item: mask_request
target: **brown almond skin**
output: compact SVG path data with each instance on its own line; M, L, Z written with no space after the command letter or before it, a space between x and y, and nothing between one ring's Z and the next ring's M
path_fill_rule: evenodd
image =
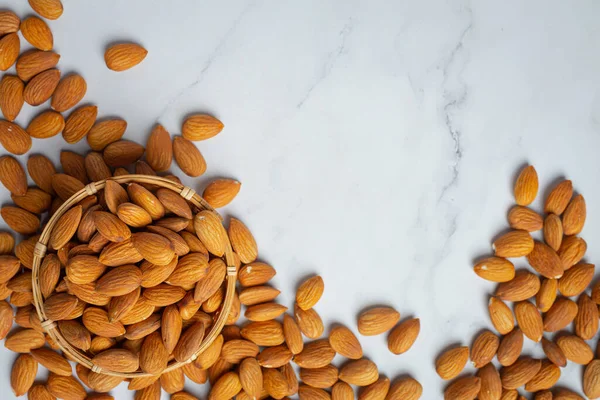
M582 293L589 285L594 277L595 267L593 264L580 263L575 265L566 271L565 271L564 275L558 282L558 288L562 295L568 297L577 296Z
M132 164L141 158L145 151L144 147L134 142L125 140L118 140L106 146L103 152L103 158L107 165L114 168L117 167L123 167Z
M96 355L92 360L94 364L112 371L119 372L135 372L139 366L139 361L138 356L127 350L121 349L110 349Z
M507 389L515 389L529 382L539 371L541 367L541 361L527 357L521 357L512 365L504 368L501 372L502 386Z
M167 367L169 356L169 354L163 343L160 332L153 332L145 338L140 350L139 361L141 370L151 374L159 374Z
M187 175L193 177L197 177L203 174L206 170L206 161L196 146L190 141L180 136L176 136L173 141L173 152L175 160L183 172Z
M22 128L20 126L9 121L0 120L0 143L4 148L7 151L12 154L19 155L25 154L32 147L32 140L29 134Z
M526 206L530 204L535 200L538 190L538 185L539 187L537 172L533 166L529 165L521 171L515 183L514 192L516 203L521 206Z
M173 154L171 140L169 132L161 125L157 124L153 129L146 144L146 160L153 170L159 172L165 171L169 169L172 162Z
M526 300L536 295L540 288L540 281L538 276L526 270L520 270L516 272L515 277L511 281L499 284L496 291L496 296L502 300L513 301L521 301Z
M73 144L78 142L85 137L95 123L98 112L97 106L93 105L84 105L74 110L65 121L65 126L62 134L65 141L70 144Z
M87 90L87 84L84 78L77 74L71 74L61 79L53 94L51 102L51 107L58 112L64 112L78 104L83 98Z
M54 68L60 59L60 55L50 51L32 50L21 54L17 60L16 66L17 74L21 80L28 81L39 73L49 69Z
M500 400L502 393L502 385L499 373L496 369L493 364L489 363L482 368L477 372L477 376L481 379L481 388L478 396L480 400Z
M558 338L557 340L557 344L564 354L567 360L568 360L581 365L586 365L594 358L594 353L587 343L577 336L573 335L566 335Z
M294 309L294 313L295 319L302 333L307 337L311 339L316 339L322 336L324 329L324 325L320 316L314 309L303 310L296 305L295 305Z
M469 358L469 351L468 347L465 346L459 347L452 348L446 351L439 356L436 361L436 371L441 378L445 380L449 380L454 378L459 375L464 368Z
M192 355L196 353L200 346L205 332L204 322L197 322L186 330L181 336L173 352L173 354L176 360L181 362L185 362L190 359Z
M549 214L546 218L544 222L544 240L551 248L557 252L559 251L562 242L563 236L563 232L562 223L560 219L557 215L553 214Z
M513 314L509 307L502 301L495 297L491 297L488 304L488 310L492 324L499 333L503 335L507 334L513 330L515 324L514 319L515 319Z
M446 389L444 393L444 400L457 400L461 399L468 400L474 400L479 392L481 387L481 379L477 377L471 377L467 376L456 380L449 385Z
M0 82L0 94L3 94L0 98L0 109L5 119L12 122L17 117L21 110L24 102L24 83L16 76L5 74Z
M563 270L561 261L557 253L549 246L539 241L535 241L533 250L527 255L527 259L530 265L539 273L545 277L557 279L563 275Z
M534 242L529 232L522 230L512 230L495 240L492 246L497 257L507 257L505 258L526 256L533 250Z
M472 363L475 368L481 368L489 363L493 359L497 352L500 342L498 337L490 331L487 330L478 335L472 345L470 355Z
M109 47L106 51L104 56L107 67L114 71L120 72L129 69L142 62L148 53L146 49L139 45L131 43L121 43Z
M139 268L134 265L126 265L111 269L96 282L96 290L98 293L110 296L121 296L129 293L137 288L141 285L142 274Z
M109 119L96 122L87 133L86 138L92 150L97 151L102 151L108 145L121 139L124 134L127 127L127 122L122 119Z
M18 31L21 23L20 19L14 12L6 10L0 12L0 35L4 35L10 33Z
M242 337L260 346L274 346L284 343L284 329L281 323L275 320L270 321L252 322L246 325L241 329L240 333ZM287 347L290 347L289 342Z
M586 366L583 378L583 390L585 394L588 398L596 398L600 397L600 360L593 360Z
M541 283L540 289L536 295L536 304L538 308L541 312L547 312L553 304L556 299L557 295L558 285L558 281L554 279L544 279Z
M509 211L508 218L509 224L511 228L516 229L521 229L529 232L533 232L542 229L543 225L543 220L541 216L534 211L529 208L521 206L515 206Z
M495 282L507 282L513 279L515 275L515 269L513 263L504 258L498 257L487 257L477 262L474 267L474 272L479 276L484 279Z
M569 299L560 297L556 300L552 306L544 316L544 330L548 332L555 332L564 328L572 322L576 316L578 311L578 308L576 303Z
M306 343L302 352L296 355L294 359L295 363L302 368L319 368L329 364L332 361L336 354L329 344L328 340L317 340L315 341Z
M241 185L239 181L231 179L217 179L208 184L203 193L202 196L209 204L215 208L220 208L230 204L240 191Z
M515 304L515 314L518 324L525 335L531 340L538 343L543 335L543 322L542 317L537 308L529 301L523 301Z
M599 311L597 306L586 293L582 293L578 300L578 312L574 322L575 324L575 333L584 340L590 340L594 337L598 330L599 324Z
M544 211L546 213L552 213L556 215L561 215L564 211L569 203L571 199L573 192L572 182L569 180L564 180L555 186L547 198L545 202Z
M390 307L374 307L361 313L358 318L358 329L360 334L367 336L379 335L391 329L400 319L400 313Z
M20 196L24 196L27 192L27 178L24 170L20 163L12 156L4 156L0 158L0 180L7 190L8 189L13 195Z
M562 217L563 230L565 235L570 236L579 234L582 230L584 226L586 217L586 204L582 195L577 195L571 200Z
M38 365L31 355L27 354L21 354L14 362L11 373L10 381L13 392L17 397L26 394L33 384L37 373Z
M14 65L15 62L19 56L20 48L20 40L18 34L14 33L10 33L0 38L0 70L5 71Z
M541 367L539 371L525 386L525 390L529 392L536 392L552 388L556 383L560 377L561 373L560 368L553 363L549 360L546 359L541 361Z

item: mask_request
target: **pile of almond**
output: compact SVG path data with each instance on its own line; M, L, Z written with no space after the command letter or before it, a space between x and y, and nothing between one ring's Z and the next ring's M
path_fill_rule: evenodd
M587 248L585 240L579 236L586 220L586 204L582 195L574 195L571 181L565 180L556 185L545 200L543 216L528 207L536 198L539 186L537 173L533 166L528 166L521 171L514 188L516 204L508 213L508 222L511 229L493 242L494 256L480 260L474 267L474 272L484 279L499 283L489 302L489 313L492 324L501 337L490 331L485 331L476 337L470 349L466 346L449 349L439 356L436 362L436 370L443 379L454 379L462 372L469 358L478 371L475 376L464 376L452 382L445 391L445 399L462 399L505 400L526 399L517 392L520 388L535 394L535 400L563 399L584 399L579 395L565 388L554 389L561 375L561 368L570 362L586 366L583 375L583 391L588 398L600 398L600 360L594 360L594 352L588 343L597 333L599 320L600 286L596 283L587 294L594 275L594 265L582 261ZM540 360L521 354L525 338L540 344L547 358ZM530 267L517 270L509 258L525 257ZM495 357L502 368L498 371L492 362ZM506 303L513 302L513 311ZM535 240L531 233L539 232Z

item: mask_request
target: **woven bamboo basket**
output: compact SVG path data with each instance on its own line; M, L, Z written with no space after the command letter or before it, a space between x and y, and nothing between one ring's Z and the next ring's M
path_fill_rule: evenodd
M72 207L88 196L94 195L105 187L106 180L90 183L66 201L55 213L50 219L44 229L34 249L33 265L32 272L33 299L35 307L43 328L69 358L98 373L126 378L139 378L152 376L151 374L140 372L127 373L117 372L101 368L93 363L90 356L69 344L62 335L56 323L46 317L43 305L44 301L39 284L39 269L47 250L47 245L52 231L58 219ZM190 359L184 362L171 361L164 372L169 372L195 360L199 354L206 350L220 334L226 322L234 299L237 276L237 269L231 245L228 240L225 247L225 260L227 265L226 284L226 292L222 307L208 334L204 337L199 349ZM201 210L208 210L216 212L206 201L191 188L161 177L141 175L124 175L109 179L121 184L130 183L152 184L169 189L179 194Z

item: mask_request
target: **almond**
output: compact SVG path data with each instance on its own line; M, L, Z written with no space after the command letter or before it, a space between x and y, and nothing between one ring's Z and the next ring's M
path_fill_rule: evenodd
M220 133L224 126L222 122L215 118L209 115L199 114L188 116L184 123L182 129L182 134L184 138L193 141L198 141L210 139Z
M560 368L550 361L548 360L541 360L541 367L539 371L525 386L525 390L529 392L537 392L543 390L552 388L560 378L561 374Z
M571 390L560 388L562 389L555 390L553 399L556 400L583 400L583 397L580 396L574 392L570 391Z
M0 301L0 339L4 339L10 330L12 326L13 320L13 310L11 306L5 301Z
M569 297L576 296L584 292L593 279L595 267L593 264L588 264L580 263L567 270L562 278L558 280L558 288L564 297Z
M286 393L290 396L297 394L299 389L299 383L298 378L294 369L290 363L289 363L279 368L279 370L285 379L288 387L288 392Z
M5 74L0 82L0 109L7 120L13 122L20 112L24 102L24 83L16 76Z
M75 178L84 184L88 182L85 166L84 157L76 153L68 151L61 151L60 156L60 162L63 169L64 173L71 176Z
M109 119L107 120L99 121L94 124L87 134L87 140L90 147L95 151L102 151L108 145L121 139L127 127L127 122L122 119Z
M400 313L390 307L373 307L375 308L368 309L360 314L358 318L358 329L361 334L365 336L374 336L388 331L400 320Z
M66 120L64 129L62 133L64 140L68 143L73 144L78 142L85 137L94 125L98 111L97 106L89 105L85 106L82 106L73 111ZM44 92L49 92L47 99L54 91L60 76L60 72L52 82L53 85L44 86ZM29 87L38 77L36 76L28 85L25 90L26 92Z
M390 386L390 380L386 377L380 377L377 381L370 385L363 388L359 392L359 399L364 400L385 400L389 390Z
M200 279L196 285L194 293L194 301L201 303L205 301L217 291L221 285L225 277L226 268L224 262L219 259L214 259L210 261L207 275ZM276 314L282 309L277 307L273 310L269 310Z
M33 384L37 373L38 365L31 355L27 354L21 354L15 361L12 368L10 382L14 394L18 397L26 394Z
M118 72L127 70L141 63L147 55L148 51L139 45L131 43L124 43L118 44L112 46L107 49L104 55L105 62L108 68Z
M157 234L146 232L139 232L132 235L133 244L136 250L148 261L156 265L168 265L175 256L173 245L169 240L162 236Z
M540 288L540 281L537 275L531 273L525 270L516 271L515 277L511 281L499 284L496 290L496 296L502 300L513 301L521 301L526 300L536 295Z
M543 335L543 324L542 317L537 308L529 301L522 301L515 304L515 315L519 326L525 335L531 340L538 343Z
M570 201L572 196L573 192L572 182L569 180L565 180L556 185L547 198L545 203L544 210L545 213L559 215L563 213Z
M516 181L514 188L514 194L517 205L526 206L530 204L535 200L538 190L538 178L537 173L534 167L530 165L524 168L520 173Z
M501 378L503 387L507 389L516 389L524 385L536 376L541 367L541 361L527 357L521 357L513 364L504 368L501 372Z
M138 356L125 349L109 349L97 354L92 360L93 363L101 368L116 372L135 372L139 366L139 361Z
M562 217L562 221L563 229L565 235L575 235L579 234L582 230L585 223L586 215L586 206L585 201L582 195L577 195L571 200L564 213Z
M46 212L50 208L52 199L50 195L40 189L36 188L29 188L26 193L22 196L11 195L11 198L16 205L26 210L35 214L40 214Z
M161 266L155 265L147 261L144 261L141 266L140 269L142 273L142 281L141 286L146 288L156 286L165 281L172 273L175 269L178 263L177 257L174 257L172 261L165 266Z
M52 186L54 190L61 199L65 201L82 189L84 188L84 184L77 179L71 176L64 174L54 174L52 177Z
M584 256L587 249L587 243L581 238L574 236L570 236L564 238L559 249L558 254L561 261L564 269L566 270L570 268L574 265L578 263Z
M165 284L161 284L150 288L148 288L143 292L143 296L148 302L148 303L158 307L166 306L177 303L180 300L186 295L186 291L180 287L172 286Z
M86 174L90 181L95 182L107 179L111 177L112 175L110 168L106 164L101 154L97 152L91 152L86 155L84 162ZM105 190L105 197L106 195L106 188Z
M509 307L504 303L500 300L495 297L491 297L488 305L488 309L492 323L497 331L501 334L504 335L510 332L514 327L514 317Z
M600 304L600 282L596 282L592 287L591 298L596 304Z
M123 140L118 140L106 146L103 152L104 161L111 167L122 167L133 163L142 157L145 150L144 147L134 142Z
M298 396L300 400L327 400L331 399L329 393L322 389L316 388L306 385L301 385L298 392Z
M45 102L51 97L59 83L61 74L58 69L49 69L42 72L33 77L28 83L23 92L24 101L33 106L40 105ZM63 136L65 135L63 131Z
M152 218L148 212L143 208L139 206L132 203L125 202L118 205L117 212L118 217L124 222L128 225L135 228L140 228L152 223Z
M73 346L79 349L86 351L90 349L91 343L91 337L90 333L83 325L76 321L68 320L70 321L59 321L58 324L61 333L67 342Z
M229 363L221 358L219 358L215 364L209 368L208 372L208 376L210 384L212 385L222 376L226 373L232 370L233 366L231 363Z
M95 211L93 214L93 220L99 233L112 242L121 242L131 237L131 232L128 226L112 213L100 211ZM135 246L135 240L134 242L134 248Z
M276 272L274 268L267 264L259 262L255 262L247 265L243 267L239 270L238 278L242 286L245 287L260 285L267 283L271 279L275 276Z
M588 344L582 339L574 335L566 335L559 338L558 337L557 344L564 354L567 360L574 362L581 365L586 365L593 359L594 353Z
M209 183L209 184L205 189L202 196L209 204L215 208L220 208L225 206L231 202L237 195L241 187L241 183L238 181L230 179L218 179Z
M127 326L125 336L125 338L131 341L140 340L159 329L161 325L161 314L152 314L147 318L142 321L132 324Z
M85 80L81 75L75 74L70 74L60 80L52 96L51 107L58 112L64 112L78 104L84 97L87 90L87 84Z
M296 302L298 306L303 310L308 310L316 305L322 295L324 290L324 286L323 279L319 276L314 276L304 281L299 287L296 293Z
M35 138L43 139L53 137L63 130L65 123L61 114L55 111L49 110L41 113L32 119L27 128L27 133Z
M586 366L583 378L583 388L585 395L589 398L596 398L600 397L600 360L593 360Z
M19 162L13 156L4 156L0 158L0 180L5 187L14 195L19 196L24 196L27 192L27 177L23 168Z
M48 391L54 396L59 398L71 400L82 400L86 398L86 393L84 388L78 380L72 376L61 376L51 373L50 373L48 378L47 387Z
M112 297L108 306L108 316L110 322L119 321L133 309L140 297L141 293L141 288L138 288L127 294L120 296Z
M130 390L136 390L134 397L135 400L153 400L160 399L161 393L161 386L159 380L157 380L155 376L150 378L135 378L130 382L129 387ZM134 381L141 382L142 385L148 384L149 385L134 389L133 388L138 386L131 387Z
M38 74L49 69L54 68L60 59L60 55L51 51L31 50L20 55L16 63L16 68L17 74L21 80L28 81Z
M480 368L488 364L496 354L499 346L499 338L490 331L484 331L474 340L471 350L471 360L475 368Z
M544 316L544 330L548 332L555 332L564 328L570 324L573 321L577 314L578 310L577 304L569 299L565 298L558 298Z
M278 345L280 346L269 347L262 350L257 356L257 360L260 365L265 368L278 368L290 362L293 358L293 354L286 345Z
M239 377L242 388L245 392L251 396L258 397L263 389L263 377L261 368L256 359L252 358L246 358L241 363L239 369Z
M211 367L217 360L220 356L222 349L224 341L223 335L219 335L206 349L206 350L200 353L194 362L195 366L202 369L207 369ZM242 378L242 366L245 360L240 364L240 378ZM257 361L254 359L250 358L249 360ZM163 322L164 320L164 312L163 314ZM262 379L260 381L262 384ZM164 327L164 321L163 324Z
M395 381L392 383L386 398L388 400L419 400L421 397L423 389L421 384L418 381L411 377L405 377ZM334 386L332 393L332 398L336 399L336 389L339 383ZM338 399L342 400L346 399L346 397L341 397ZM353 397L353 392L348 392L348 396L352 393Z
M76 206L63 214L57 221L51 232L49 243L52 248L58 250L67 244L75 234L82 216L82 206Z
M27 164L27 168L30 176L36 185L46 192L54 195L54 190L52 184L52 178L56 171L54 166L48 158L42 155L33 155L29 157Z
M149 317L155 311L155 307L144 297L140 297L132 309L122 317L119 321L126 325L131 325L143 321Z
M210 252L220 257L225 253L225 246L227 238L227 234L218 216L213 212L207 210L203 210L194 216L194 227L197 235L208 250Z
M67 278L72 282L78 284L87 284L95 281L104 273L106 266L99 262L98 257L87 255L79 255L69 259L66 268Z
M173 154L171 139L168 131L161 125L157 124L153 129L146 144L146 160L154 171L160 172L168 170L171 166Z
M534 242L529 232L522 230L513 230L501 236L493 243L492 247L497 257L519 257L526 256L534 249Z
M14 12L10 11L0 11L0 35L4 35L10 33L17 32L19 29L21 23L20 19Z
M481 385L481 379L477 377L470 377L469 376L458 379L449 385L444 392L444 400L474 400L477 396L480 391Z
M206 170L206 161L196 146L190 141L180 136L176 136L173 141L173 153L175 160L182 171L188 176L195 177L202 175Z
M56 20L61 16L63 12L63 8L62 4L60 0L28 0L29 4L36 13L45 18L52 20Z
M317 312L313 309L303 310L296 305L295 304L294 311L295 318L299 327L301 331L305 336L309 338L314 339L318 338L322 336L324 330L324 326L321 318Z
M530 265L539 273L547 278L552 278L556 279L561 277L563 273L562 263L557 253L549 246L539 241L535 241L533 250L527 255L527 259Z
M53 49L53 36L51 31L47 24L42 19L32 16L25 19L21 24L20 29L23 36L31 45L40 50L47 51Z
M64 376L68 376L72 375L72 371L71 366L67 360L56 352L46 348L41 348L37 349L31 349L31 355L33 359L46 368L50 371L58 375Z
M121 296L131 292L141 285L142 274L139 268L134 265L125 265L111 269L96 282L96 290L98 293L110 296Z
M14 251L15 255L23 266L31 270L33 266L33 258L34 248L40 236L32 236L27 239L22 241L16 246Z
M482 368L478 371L477 375L481 380L481 388L478 397L481 400L499 400L502 394L502 385L499 373L496 369L493 364L489 363Z
M10 33L0 38L0 70L5 71L14 65L17 60L19 56L20 48L20 41L19 37L17 33ZM17 68L17 73L19 71Z
M339 379L349 384L360 386L366 386L375 382L379 377L377 366L371 361L365 358L357 360L351 361L345 364L339 371Z
M241 330L241 336L260 346L275 346L284 342L284 328L286 323L287 313L284 317L284 327L282 327L281 323L275 320L258 322L252 322L244 326ZM291 350L294 346L289 342L287 342L287 338L292 336L285 335L285 340ZM296 336L293 340L297 342L296 346L300 346Z
M3 255L12 254L14 248L15 242L14 236L11 233L7 232L0 232L0 255Z
M141 370L147 373L154 374L160 374L167 366L169 355L163 343L160 332L153 332L145 338L140 351L139 362Z
M42 347L45 343L45 339L43 334L32 329L26 329L17 331L9 335L6 339L4 345L8 350L19 353L29 353L33 349Z
M501 365L506 367L515 363L521 354L523 347L523 334L519 328L516 328L505 336L500 343L497 354L498 361Z
M26 153L31 148L32 142L31 138L28 133L19 126L9 121L0 120L0 144L9 152L16 155L20 155Z
M238 375L234 372L227 372L216 381L209 394L208 399L211 400L218 400L231 399L240 392L242 388L240 380Z
M41 384L37 384L32 386L27 395L28 395L28 399L33 400L54 400L55 398L48 390L45 385Z
M107 392L113 389L120 384L123 380L123 378L118 376L113 376L105 374L92 372L90 370L88 377L88 382L90 387L94 390L100 392ZM85 400L89 400L87 396Z
M117 321L113 322L109 322L107 313L102 309L94 307L89 307L84 311L82 320L85 327L94 334L106 337L117 337L125 333L125 329L122 323Z
M362 348L359 341L351 330L344 326L338 325L333 328L330 333L330 339L329 337L330 344L334 351L347 358L352 359L358 359L362 358L363 354ZM285 319L284 321L284 331L285 329ZM389 337L392 338L392 332Z
M556 279L544 279L541 283L540 289L536 295L536 304L538 309L542 312L547 312L553 304L557 296L558 282Z
M187 363L182 366L182 369L186 377L195 383L202 384L206 383L208 376L208 371L205 369L201 369L197 367L194 363Z
M185 287L190 285L193 287L195 283L208 274L208 263L201 254L193 253L185 256L180 259L174 271L170 274L166 280L166 282L172 285Z
M104 193L104 198L107 206L111 213L117 214L119 206L124 203L128 202L129 198L127 193L123 187L118 183L112 180L107 180L105 184ZM144 225L139 226L133 226L136 227L140 227ZM139 207L134 205L132 206ZM126 223L128 222L124 221Z
M250 341L241 339L242 340L232 340L227 342L223 345L221 353L221 357L225 360L233 364L238 364L243 359L249 357L256 357L259 352L258 346Z
M515 275L515 269L513 263L506 259L499 257L488 257L481 260L474 266L474 270L477 275L484 279L495 282L507 282L513 279Z
M59 293L51 296L45 301L43 307L47 318L53 320L57 320L68 319L69 314L76 308L78 301L77 297L64 293Z
M599 314L597 305L591 299L587 294L583 293L579 298L578 303L578 312L574 322L575 322L575 333L581 338L585 340L589 340L593 338L598 331L599 319Z
M110 266L118 266L140 262L144 258L135 248L131 240L123 240L125 241L111 243L103 249L99 257L99 261L105 265Z
M257 286L252 288L243 289L239 296L240 300L243 305L249 306L262 303L271 301L275 299L280 293L280 291L272 287L268 286Z
M300 377L304 383L313 387L320 388L324 389L333 386L337 382L338 378L338 368L330 364L320 368L312 369L308 369L300 368Z
M467 346L452 348L446 351L439 356L436 361L436 371L441 378L445 380L452 379L459 375L464 368L469 358L469 350Z
M164 216L165 212L164 206L160 202L156 196L155 196L149 191L140 185L132 183L127 186L127 191L132 202L145 209L151 216L154 221L161 218Z
M521 206L514 206L509 212L508 217L508 221L511 228L520 230L524 230L529 232L533 232L542 229L543 225L543 220L541 216L534 211L529 208Z
M106 305L110 302L110 297L96 293L95 290L95 284L91 283L92 284L78 285L73 283L65 279L69 292L77 297L84 302L95 305L102 306Z
M562 242L563 236L563 232L562 223L560 219L557 215L553 214L549 214L546 218L544 222L544 239L549 246L554 250L558 252L560 248Z
M95 336L92 340L90 348L90 354L96 354L112 347L116 344L116 340L112 338L109 338L101 336Z
M305 344L303 351L295 356L294 361L296 364L302 368L318 368L323 367L331 363L336 354L329 344L328 340L324 339L325 340L318 340L311 342Z

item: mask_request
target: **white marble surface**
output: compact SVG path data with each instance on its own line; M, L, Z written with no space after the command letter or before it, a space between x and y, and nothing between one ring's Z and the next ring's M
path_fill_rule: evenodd
M222 135L198 145L208 161L208 172L200 181L185 181L198 189L212 177L235 177L244 183L240 195L225 212L240 218L252 229L260 247L260 257L279 269L274 284L284 292L280 300L290 306L299 279L317 272L325 279L326 291L317 308L328 325L339 321L354 327L357 313L369 304L393 304L404 316L420 316L423 331L414 347L402 357L389 354L384 337L361 338L366 353L389 378L409 373L424 385L424 399L441 399L443 386L432 365L440 350L451 343L469 343L479 330L491 326L487 316L487 299L494 286L477 278L471 269L473 259L490 251L489 240L506 226L505 215L512 203L511 188L515 172L526 162L536 165L543 186L564 175L587 197L589 216L583 235L589 244L588 260L593 262L599 258L600 218L595 208L600 199L598 150L600 143L600 4L595 1L385 1L208 1L106 0L101 2L64 0L65 11L61 19L51 22L62 71L79 71L88 81L87 102L98 104L100 116L121 116L129 122L126 138L143 142L157 120L176 135L186 114L198 111L213 113L226 124ZM107 70L102 59L105 46L115 40L137 40L150 51L146 61L131 71L118 74ZM58 159L60 149L86 149L84 142L70 147L59 138L35 142L34 150ZM0 348L0 397L12 398L7 380L14 354ZM571 365L563 371L561 383L580 390L581 368ZM24 15L31 13L25 1L11 0L3 5ZM25 108L18 121L26 125L34 110ZM122 387L115 392L118 399L132 398ZM540 348L528 343L528 352L540 356ZM204 393L203 389L189 384L190 392ZM1 187L3 204L10 199Z

